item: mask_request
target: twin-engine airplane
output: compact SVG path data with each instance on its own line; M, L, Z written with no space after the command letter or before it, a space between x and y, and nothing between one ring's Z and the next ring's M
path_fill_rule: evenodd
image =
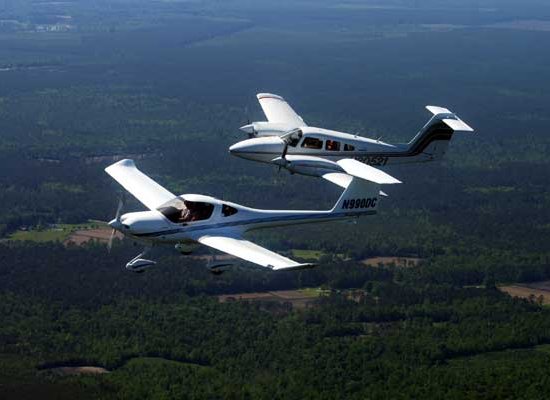
M300 263L270 251L244 239L243 235L250 230L280 226L352 219L362 216L376 214L381 193L378 188L383 184L401 183L386 173L365 165L365 173L361 180L345 174L333 173L332 179L345 189L332 209L324 211L269 210L255 209L207 196L192 194L176 196L137 169L133 161L126 159L109 166L104 170L146 207L149 211L127 213L121 216L122 201L119 205L115 218L108 224L116 230L146 246L143 252L127 263L126 268L135 272L141 272L157 263L143 258L152 246L158 244L173 244L177 250L184 254L189 254L200 244L273 270L292 270L312 267L314 265ZM220 273L228 263L213 263L207 267L214 273Z
M335 172L344 173L361 178L369 171L367 166L385 167L391 165L428 162L442 159L454 132L472 132L474 130L448 109L434 106L425 107L434 115L408 144L391 144L347 133L308 126L283 98L277 95L262 92L257 97L268 121L256 122L243 126L241 130L249 134L250 139L239 142L230 147L230 153L242 158L276 165L293 173L328 178Z

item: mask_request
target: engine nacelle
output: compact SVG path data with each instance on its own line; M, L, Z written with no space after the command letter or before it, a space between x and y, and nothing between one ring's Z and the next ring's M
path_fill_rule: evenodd
M246 133L251 137L278 136L280 136L295 128L295 127L288 124L278 123L274 123L263 121L255 122L241 127L240 130Z
M296 173L304 175L319 177L323 176L325 174L338 172L340 173L345 172L341 166L335 162L315 156L298 156L288 155L284 158L278 157L272 160L273 163L287 169L292 173Z
M183 242L175 245L175 249L179 252L184 255L189 255L193 253L193 251L195 251L198 246L198 244L193 242Z

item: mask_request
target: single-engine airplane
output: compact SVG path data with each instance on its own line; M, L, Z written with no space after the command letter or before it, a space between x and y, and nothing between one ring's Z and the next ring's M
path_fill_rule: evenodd
M141 272L157 263L143 258L154 244L173 244L177 250L184 254L189 254L200 244L273 270L293 270L313 267L314 265L297 262L261 247L242 238L245 232L256 229L290 225L354 219L362 216L376 214L381 193L379 189L380 185L401 183L386 173L373 167L366 166L369 172L363 179L356 179L343 173L335 173L332 179L345 189L332 209L325 211L270 210L255 209L203 195L191 194L176 196L137 169L134 161L126 159L108 166L105 171L150 210L121 214L123 205L121 200L115 217L109 224L113 229L113 234L118 231L138 242L143 243L145 247L144 251L125 265L127 269L136 272ZM212 273L221 273L228 262L213 262L208 267Z
M366 172L365 165L380 167L402 164L430 162L441 159L444 155L454 132L473 132L473 129L464 122L455 114L445 108L433 106L425 107L434 115L409 143L399 144L392 144L347 133L308 126L283 98L277 95L261 92L257 97L268 121L254 122L239 128L251 137L233 145L229 148L231 154L245 159L277 165L279 169L284 168L293 173L321 177L334 172L346 173L359 178Z

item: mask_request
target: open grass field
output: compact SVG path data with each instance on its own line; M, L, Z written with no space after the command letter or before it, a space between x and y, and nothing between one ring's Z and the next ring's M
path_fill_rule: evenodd
M103 234L105 225L97 222L89 222L91 223L75 224L59 224L53 225L47 228L37 228L21 230L18 230L8 237L9 240L18 241L45 242L67 242L74 234L76 238L84 232L95 232Z

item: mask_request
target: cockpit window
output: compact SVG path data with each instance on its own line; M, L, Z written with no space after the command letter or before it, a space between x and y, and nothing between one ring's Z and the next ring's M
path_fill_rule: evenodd
M226 204L223 204L222 207L222 214L225 218L226 217L236 214L238 211L237 209Z
M349 144L345 144L344 147L344 151L354 151L355 149L355 147L354 146Z
M174 223L185 223L197 221L206 220L210 218L214 209L214 205L209 203L201 202L195 202L184 200L177 198L158 208L158 211L162 213L167 219Z
M325 149L329 151L339 151L340 149L340 142L332 140L327 140L326 143Z
M302 137L303 133L301 129L298 128L288 133L288 145L292 147L296 147Z
M312 137L306 137L303 141L302 145L300 145L304 148L317 149L322 149L323 145L323 141L319 139Z

